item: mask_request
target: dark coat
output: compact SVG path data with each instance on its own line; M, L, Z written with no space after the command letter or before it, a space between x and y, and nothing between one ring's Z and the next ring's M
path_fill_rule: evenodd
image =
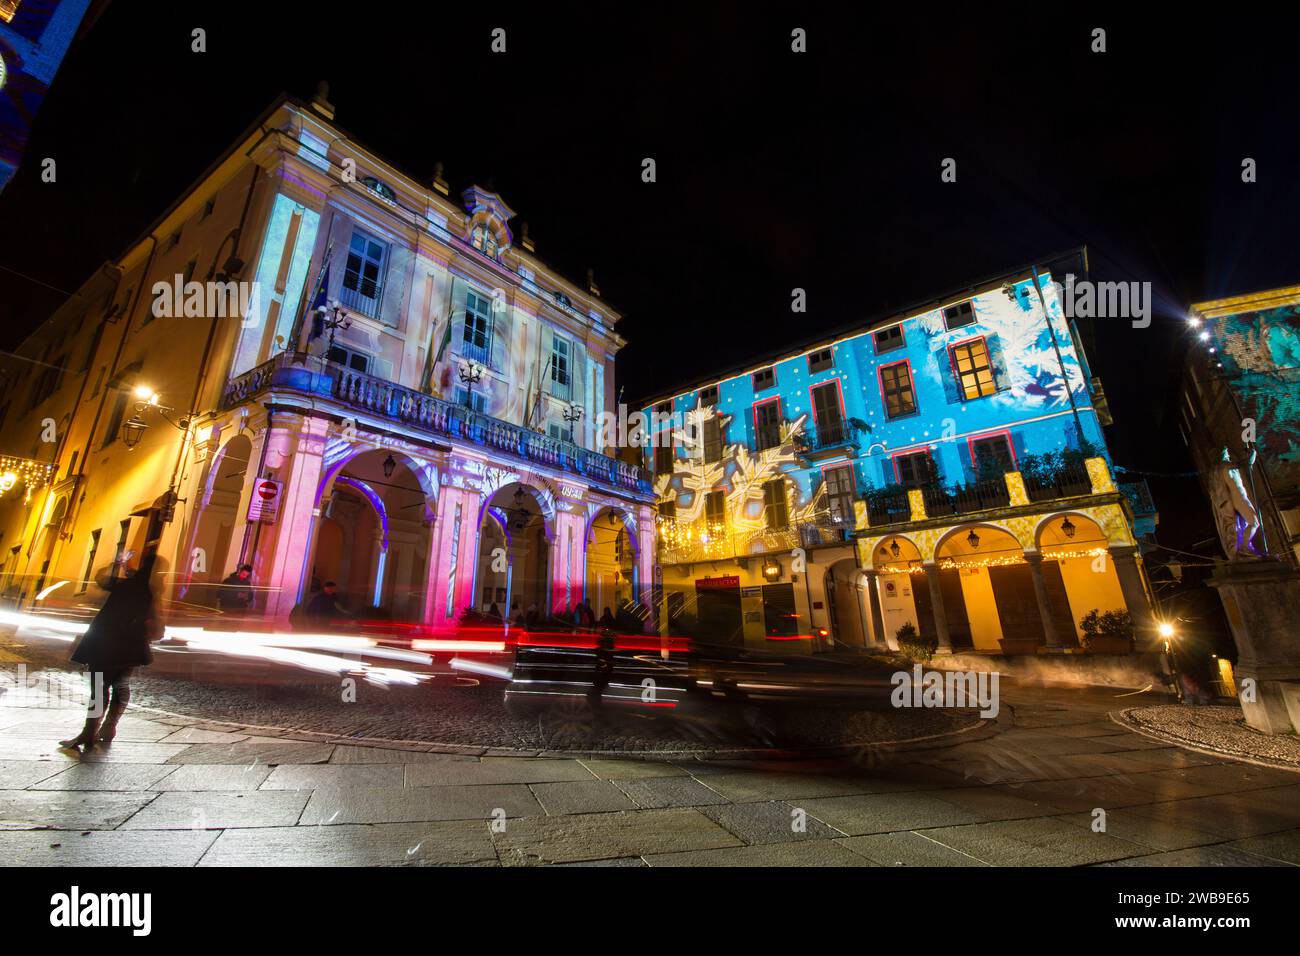
M162 637L162 627L149 583L153 565L152 556L142 559L140 570L133 576L113 582L106 601L72 651L70 659L95 671L148 665L154 659L149 645Z
M248 582L241 579L237 570L223 580L221 589L218 595L218 606L223 610L234 611L251 609L254 599L254 593L250 586L251 577Z

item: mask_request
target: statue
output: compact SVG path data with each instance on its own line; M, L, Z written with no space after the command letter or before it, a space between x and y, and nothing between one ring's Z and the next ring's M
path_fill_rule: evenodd
M1230 560L1246 557L1262 557L1251 542L1261 525L1260 516L1244 484L1240 470L1233 461L1226 445L1222 450L1220 463L1215 467L1215 477L1210 486L1215 518L1223 548ZM1253 467L1257 456L1253 447L1249 453L1247 467Z

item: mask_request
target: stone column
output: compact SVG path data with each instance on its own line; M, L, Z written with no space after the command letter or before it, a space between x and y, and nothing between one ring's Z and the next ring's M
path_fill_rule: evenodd
M1138 649L1148 649L1155 639L1154 623L1148 598L1135 557L1136 548L1132 546L1112 546L1109 550L1125 602L1134 623L1135 644Z
M637 523L637 569L640 600L649 611L645 629L650 633L656 633L658 629L657 621L660 615L659 603L655 599L655 577L657 536L654 511L649 507L643 507L638 510Z
M878 587L878 572L872 568L863 570L863 574L866 580L870 612L870 621L874 643L882 647L889 647L888 641L884 631L883 612Z
M1047 591L1041 568L1043 557L1040 552L1026 552L1025 558L1029 566L1033 582L1041 621L1045 637L1045 645L1049 650L1058 651L1063 648L1056 630L1049 595Z
M953 653L945 610L940 585L939 569L936 564L928 563L923 566L928 581L931 598L931 603L938 641L937 654L942 655L949 655Z
M477 538L478 494L463 488L444 486L439 493L438 512L430 537L431 549L427 569L424 617L426 623L449 626L455 625L470 599L476 559L475 546Z
M584 516L576 510L570 511L565 509L580 506L557 502L554 540L550 544L551 612L559 617L567 609L570 613L583 598L583 573L585 566L585 527Z
M267 456L274 476L283 480L277 532L272 548L259 547L257 579L269 587L266 606L268 615L280 618L286 617L299 600L303 579L309 572L308 564L317 507L317 501L328 422L324 419L304 418L297 423L277 424L267 438L281 453L293 448L286 472L274 466L284 460L278 456Z

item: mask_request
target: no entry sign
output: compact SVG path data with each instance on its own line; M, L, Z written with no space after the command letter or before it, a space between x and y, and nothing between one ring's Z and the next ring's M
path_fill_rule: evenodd
M256 482L250 502L248 516L248 520L264 523L274 523L278 516L282 487L280 482L269 479L261 479Z

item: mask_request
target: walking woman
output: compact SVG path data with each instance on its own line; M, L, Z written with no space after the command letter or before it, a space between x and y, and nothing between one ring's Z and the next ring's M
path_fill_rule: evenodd
M150 585L157 554L151 548L142 557L138 571L133 575L110 583L108 598L72 651L70 660L85 665L89 673L91 699L83 729L77 737L60 742L63 747L90 751L98 742L109 743L114 739L118 722L130 699L129 680L135 667L149 665L153 659L150 644L162 637L162 628Z

